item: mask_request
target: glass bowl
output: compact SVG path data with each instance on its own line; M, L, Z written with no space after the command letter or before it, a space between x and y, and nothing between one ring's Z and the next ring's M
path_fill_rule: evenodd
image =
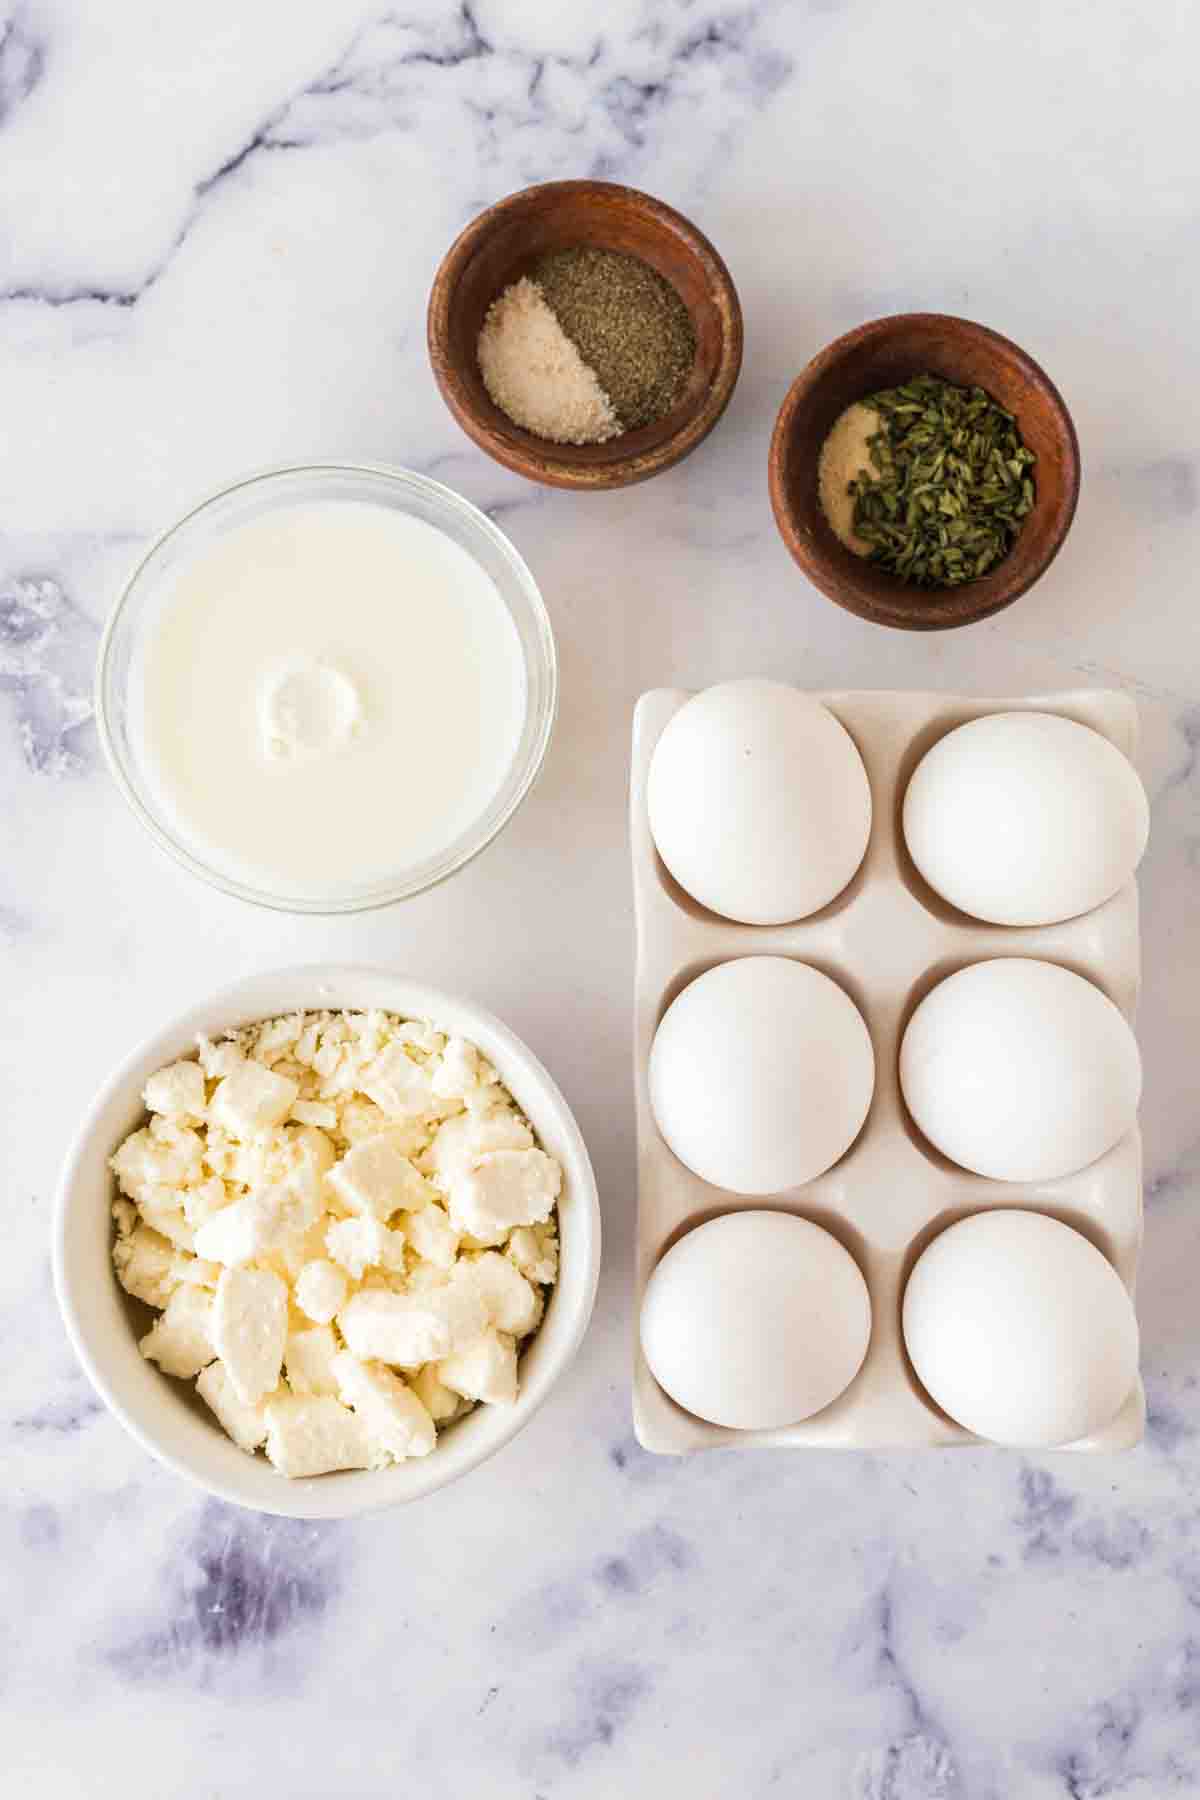
M99 652L96 693L97 722L106 757L121 792L155 841L193 875L238 898L281 911L322 914L352 912L381 906L423 892L463 867L497 835L525 798L540 771L553 728L557 702L557 660L549 618L536 583L516 549L480 510L445 486L413 472L379 465L334 463L277 468L250 475L202 501L156 541L135 568L108 621ZM169 599L174 580L190 560L222 534L280 507L346 499L390 507L435 526L475 559L493 581L517 632L525 680L524 714L519 738L507 771L483 811L436 854L362 883L331 883L328 892L274 892L221 863L218 853L192 845L167 815L138 742L133 702L141 661L151 631Z

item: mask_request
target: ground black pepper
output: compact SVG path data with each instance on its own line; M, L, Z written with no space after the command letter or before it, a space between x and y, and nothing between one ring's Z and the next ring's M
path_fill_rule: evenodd
M631 430L663 417L681 398L695 355L695 336L688 311L669 282L638 257L608 250L580 246L546 253L530 272L567 335L595 373L624 430Z

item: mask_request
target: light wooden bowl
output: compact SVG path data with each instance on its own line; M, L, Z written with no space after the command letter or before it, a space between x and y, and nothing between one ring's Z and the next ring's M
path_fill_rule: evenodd
M533 186L505 198L482 213L456 239L437 270L428 307L428 347L434 375L451 413L476 444L500 463L531 480L554 487L588 490L615 488L645 480L685 458L712 430L729 402L740 369L743 338L740 305L729 271L708 238L673 208L637 190L601 181L573 180ZM556 445L514 425L487 395L475 353L480 330L491 302L546 252L580 245L637 255L667 279L689 310L697 342L695 361L682 398L664 418L599 445Z

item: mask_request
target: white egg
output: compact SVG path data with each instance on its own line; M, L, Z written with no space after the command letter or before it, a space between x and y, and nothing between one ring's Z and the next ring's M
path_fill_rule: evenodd
M656 1380L676 1402L700 1418L735 1429L768 1429L794 1423L827 1407L854 1379L866 1355L871 1329L871 1305L865 1281L852 1257L829 1233L808 1221L786 1214L757 1210L724 1215L695 1228L668 1250L650 1277L641 1311L641 1341L646 1360Z
M1007 712L980 718L951 731L929 750L910 779L903 806L903 835L921 876L946 900L973 917L1008 925L1048 924L1077 916L1101 905L1131 879L1146 846L1150 814L1144 788L1128 759L1101 734L1062 716L1033 712Z
M1112 1265L1086 1238L1053 1218L1026 1211L998 1210L965 1218L940 1234L920 1256L909 1279L903 1301L903 1335L916 1375L934 1401L957 1422L980 1437L1011 1446L1046 1447L1073 1442L1108 1424L1129 1397L1137 1376L1138 1328L1131 1299Z
M981 1175L1004 1181L1051 1180L1080 1170L1108 1151L1133 1126L1140 1097L1141 1069L1136 1039L1118 1008L1092 983L1054 963L1008 957L971 965L941 982L917 1007L905 1032L900 1051L900 1081L906 1105L920 1130L947 1158Z
M792 686L765 680L740 680L713 686L690 699L669 722L655 747L648 776L647 803L650 828L660 856L675 880L702 905L727 918L754 924L784 923L809 915L832 901L852 879L864 856L871 827L871 794L863 762L851 737L829 710Z
M868 1029L854 1004L832 980L803 962L766 956L741 959L714 967L687 986L663 1016L651 1048L648 1072L649 1098L660 1132L675 1155L704 1180L740 1194L763 1195L790 1189L816 1177L838 1160L858 1135L869 1109L874 1083L874 1057Z

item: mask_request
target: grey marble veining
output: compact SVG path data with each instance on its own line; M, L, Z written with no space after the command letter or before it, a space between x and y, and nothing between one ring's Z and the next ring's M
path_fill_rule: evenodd
M6 1790L48 1800L117 1796L555 1800L687 1794L706 1800L1159 1800L1200 1791L1200 1469L1196 1057L1200 1020L1200 650L1195 571L1200 488L1200 355L1191 296L1200 272L1195 159L1200 19L1188 4L1004 9L980 0L814 0L769 4L623 0L584 10L537 1L212 1L200 11L127 1L0 0L0 1079L8 1253L0 1259L0 1705ZM1139 1299L1150 1415L1145 1446L1119 1459L1001 1454L648 1457L632 1440L628 1403L633 1182L629 1031L631 931L624 811L629 717L640 690L761 671L819 686L909 685L1001 693L1116 684L1139 699L1154 830L1143 871L1146 1235ZM49 1201L66 1139L114 1056L195 994L266 963L331 957L387 961L480 998L537 1047L577 1108L601 1180L607 1255L593 1330L565 1383L514 1446L445 1495L375 1521L312 1528L210 1503L147 1460L94 1400L58 1326L48 1272ZM103 619L135 555L187 503L249 467L316 456L380 458L435 473L501 519L543 585L562 656L562 718L543 781L488 855L434 895L358 920L276 919L197 888L152 850L102 770L89 682ZM765 491L766 439L787 382L815 349L862 318L911 305L960 310L1006 331L1044 362L1072 404L1086 457L1083 500L1067 549L1033 594L985 626L932 640L885 634L840 613L804 586L776 539ZM424 359L424 302L437 258L474 210L527 181L583 173L642 184L692 214L730 261L748 320L745 372L721 430L685 465L637 491L580 498L533 489L481 458L445 414Z

